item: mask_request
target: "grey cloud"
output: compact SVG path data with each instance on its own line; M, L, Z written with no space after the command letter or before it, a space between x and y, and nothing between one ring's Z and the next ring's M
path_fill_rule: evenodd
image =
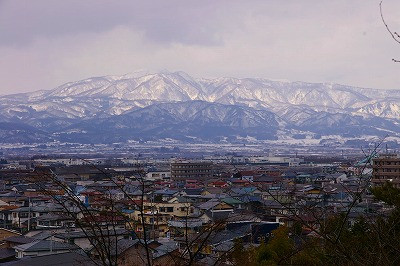
M386 88L399 88L398 64L391 63L391 58L396 57L400 48L388 35L379 16L378 0L306 0L302 1L294 0L161 0L157 1L109 0L0 0L0 94L53 88L63 83L93 76L128 73L140 69L155 71L164 69L185 71L194 76L201 77L233 76L242 77L259 77L318 82L326 81L367 87ZM384 0L387 20L395 30L400 29L400 21L396 15L400 9L400 2L393 0Z
M27 1L19 0L0 1L0 45L25 45L37 38L52 38L62 35L75 34L81 32L103 32L122 25L127 26L133 29L143 31L148 38L156 42L174 42L190 44L211 45L221 43L220 34L223 30L224 19L229 19L227 15L235 5L230 4L226 1L217 2L208 0L204 1L140 1L122 0L116 1L94 0L70 0L66 1L44 0ZM234 21L229 23L235 25Z

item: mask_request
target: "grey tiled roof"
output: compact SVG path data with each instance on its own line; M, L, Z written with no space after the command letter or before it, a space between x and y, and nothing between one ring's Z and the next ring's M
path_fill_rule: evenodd
M153 258L157 258L170 253L178 249L178 246L176 242L172 241L171 242L163 243L159 246L157 248L153 249Z
M60 239L67 239L82 238L86 238L88 234L90 236L92 236L94 232L89 229L88 228L85 232L81 230L77 231L65 232L55 234L54 236ZM102 233L106 236L123 235L130 235L133 234L129 231L125 229L106 230L104 229ZM97 235L101 234L99 233L101 232L96 230L96 235Z
M198 206L201 209L208 210L213 208L222 202L219 202L221 201L214 199L212 199L208 201L203 203Z
M9 237L5 239L4 240L4 241L11 242L15 243L22 244L30 243L36 241L36 239L28 237L22 236L12 236L10 237Z
M49 221L70 220L74 220L74 218L70 216L66 215L51 213L46 214L42 215L37 218L38 221Z
M11 258L15 257L16 253L14 249L10 248L0 248L0 260Z
M121 239L117 241L117 250L115 247L115 241L112 241L110 250L112 254L111 255L113 256L122 254L124 252L131 247L139 243L141 241L138 239L133 239L135 240L127 239Z
M47 255L43 256L31 257L25 257L17 261L9 262L2 265L12 266L27 266L25 265L34 266L51 266L55 265L59 266L82 265L89 266L96 265L92 260L85 255L80 253L74 252L67 252L67 253Z
M43 251L47 251L51 249L54 251L67 250L75 250L80 248L78 246L56 241L44 240L38 240L33 242L16 246L13 248L17 251L32 252Z

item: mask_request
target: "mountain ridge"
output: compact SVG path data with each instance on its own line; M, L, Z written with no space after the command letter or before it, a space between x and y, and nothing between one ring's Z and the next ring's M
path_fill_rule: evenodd
M289 136L300 133L312 137L333 131L340 135L348 135L359 136L363 134L377 135L388 134L400 137L400 90L386 90L368 89L330 83L319 83L276 81L258 78L232 78L196 79L183 72L163 72L161 73L138 73L115 76L94 77L61 85L54 89L0 96L0 121L25 124L47 133L55 139L59 138L61 132L71 129L85 131L78 128L83 122L95 124L108 119L111 124L130 114L144 112L143 109L156 111L157 107L169 116L170 122L176 126L183 113L172 112L171 108L183 108L199 115L197 121L185 121L193 127L206 118L242 136L248 131L252 137L258 138L262 135L244 125L254 123L251 119L262 113L278 124L273 131L268 133L270 139L278 138L278 131ZM243 121L235 130L228 120L218 120L217 111L227 113L233 109L240 113L234 119ZM209 109L216 113L202 114L198 108L208 104ZM253 127L265 130L263 118ZM219 135L211 134L213 139L223 138L223 130ZM131 137L140 138L138 134L131 133ZM129 134L124 134L123 140L129 139ZM228 130L226 136L233 136ZM135 123L141 123L136 117ZM165 107L171 104L170 109Z

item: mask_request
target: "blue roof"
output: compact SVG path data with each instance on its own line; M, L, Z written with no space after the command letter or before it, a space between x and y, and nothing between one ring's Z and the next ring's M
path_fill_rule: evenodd
M158 190L154 192L154 194L163 195L173 195L178 192L177 190L163 189L162 190Z
M253 202L257 201L261 202L263 200L258 196L244 195L240 197L240 200L247 203L249 202Z
M130 214L134 212L134 210L127 209L123 209L121 210L123 214L124 213Z

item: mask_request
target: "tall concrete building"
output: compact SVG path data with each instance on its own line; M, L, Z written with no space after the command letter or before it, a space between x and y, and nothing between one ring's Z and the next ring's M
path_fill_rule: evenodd
M177 181L183 181L189 179L204 180L213 177L213 163L206 161L180 161L179 160L171 162L171 179Z
M400 156L395 154L383 154L378 157L373 159L373 163L372 165L373 169L372 174L372 181L374 185L378 185L387 182L391 182L395 187L400 187Z

